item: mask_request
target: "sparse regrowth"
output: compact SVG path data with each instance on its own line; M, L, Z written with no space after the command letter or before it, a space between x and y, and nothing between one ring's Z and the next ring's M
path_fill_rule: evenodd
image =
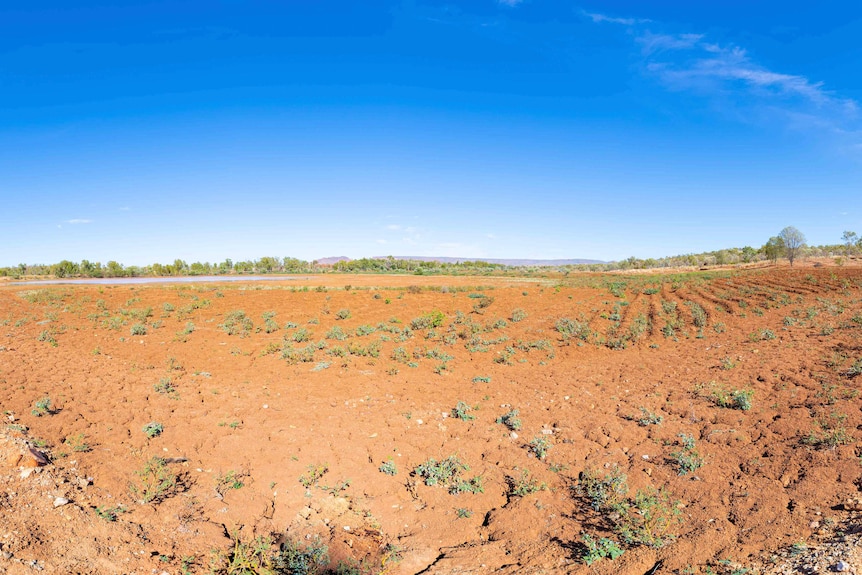
M414 474L423 479L426 485L445 487L452 495L464 492L479 493L484 492L482 477L478 475L468 479L463 476L464 472L469 471L469 466L461 461L455 454L438 462L434 458L430 458L425 462L414 469Z
M230 312L225 316L224 320L218 327L224 331L227 335L237 335L241 337L247 337L253 328L253 321L248 317L244 311L240 310L235 310Z
M148 438L153 438L159 436L163 432L164 428L163 424L153 421L145 425L141 430L146 434Z
M40 417L53 414L51 399L47 396L40 399L34 403L34 406L31 412L33 416Z
M158 503L178 492L181 486L178 477L169 467L164 458L154 457L147 461L142 469L136 472L138 479L130 485L130 491L133 497L142 503Z

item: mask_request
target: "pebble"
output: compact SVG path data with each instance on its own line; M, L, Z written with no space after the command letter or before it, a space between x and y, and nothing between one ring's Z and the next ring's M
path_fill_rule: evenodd
M850 570L850 566L847 562L843 561L839 561L838 563L834 565L833 570L837 572L846 572Z
M53 505L55 508L60 507L66 505L70 503L70 500L66 498L62 497L56 497L54 500Z
M512 439L516 439L518 438L518 434L516 432L512 431L510 435L510 436Z
M2 554L3 559L8 560L12 558L13 556L12 552L4 551Z

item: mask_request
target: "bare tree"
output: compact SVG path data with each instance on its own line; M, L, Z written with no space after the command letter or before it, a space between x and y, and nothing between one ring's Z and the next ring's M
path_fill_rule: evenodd
M789 261L792 268L794 261L795 260L805 245L806 241L805 235L793 226L786 227L780 232L778 237L783 241L784 245L785 254Z

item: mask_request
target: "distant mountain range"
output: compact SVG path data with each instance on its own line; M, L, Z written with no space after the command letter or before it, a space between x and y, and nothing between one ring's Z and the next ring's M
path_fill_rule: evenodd
M445 263L457 263L469 261L478 261L509 266L545 266L552 267L569 265L590 264L597 264L608 263L600 260L586 259L554 259L550 260L540 259L505 259L483 258L449 257L407 256L375 256L369 259L387 259L391 257L397 260L404 260L423 261ZM325 265L332 265L341 261L351 261L351 258L343 256L327 257L316 260L318 264Z

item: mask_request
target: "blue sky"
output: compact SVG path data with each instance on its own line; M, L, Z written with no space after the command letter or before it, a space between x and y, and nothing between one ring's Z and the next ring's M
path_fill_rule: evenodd
M142 265L156 262L254 259L265 255L300 257L400 255L483 257L624 259L629 256L656 257L747 245L758 247L788 224L801 229L812 244L839 243L843 230L862 231L862 2L655 2L526 0L347 2L262 2L234 0L121 2L65 1L2 3L0 17L0 266L84 259Z

